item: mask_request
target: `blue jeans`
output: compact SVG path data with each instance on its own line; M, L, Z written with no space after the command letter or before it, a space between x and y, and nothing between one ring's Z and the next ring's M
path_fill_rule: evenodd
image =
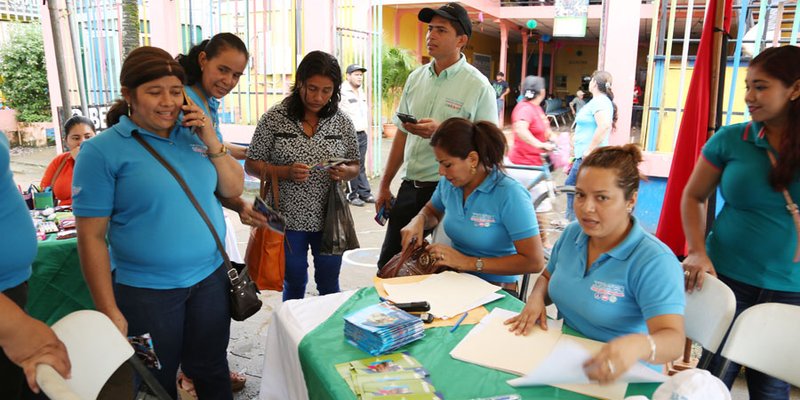
M342 256L320 255L322 232L310 232L286 230L285 253L286 262L283 295L283 301L294 299L302 299L305 294L306 285L308 281L308 248L310 247L313 255L315 272L314 278L320 295L324 295L339 292L339 275L341 266Z
M574 160L568 175L564 183L566 185L573 186L576 184L578 171L583 158L578 158ZM568 221L571 222L577 220L574 212L574 195L570 193L567 193L567 208L565 213Z
M720 280L730 287L735 295L737 304L734 320L746 309L757 304L772 302L796 305L800 305L800 292L788 292L768 290L749 285L719 274ZM790 396L790 385L786 382L746 367L745 372L750 400L788 400ZM712 354L704 350L701 360L701 365L708 357L712 357L707 369L716 374L722 366L724 359L719 355ZM731 362L721 378L730 389L741 368L739 364ZM727 339L727 335L720 346L722 350Z
M224 266L220 267L202 281L190 287L164 290L140 288L119 284L114 284L114 289L117 305L127 320L129 337L150 332L156 354L162 366L161 370L150 370L159 382L173 398L177 398L176 377L179 364L187 376L193 380L199 398L218 399L232 399L227 353L231 321L228 295L229 283Z

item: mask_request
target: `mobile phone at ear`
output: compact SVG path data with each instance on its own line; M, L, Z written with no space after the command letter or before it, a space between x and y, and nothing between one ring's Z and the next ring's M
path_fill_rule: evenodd
M418 122L416 118L412 115L407 114L398 112L396 115L402 122L407 123L417 124Z

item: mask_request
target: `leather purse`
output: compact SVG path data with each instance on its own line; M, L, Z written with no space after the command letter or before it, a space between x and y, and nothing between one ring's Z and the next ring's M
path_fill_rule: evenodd
M246 265L240 271L232 264L212 223L184 180L172 166L139 135L138 131L134 130L131 135L140 144L170 172L179 184L208 227L223 258L230 284L230 312L232 320L243 321L261 309L262 302L258 297L258 290L248 275Z
M392 257L378 272L378 278L391 278L408 276L434 274L452 269L446 266L434 266L436 260L426 249L429 243L424 239L420 246L415 246L413 242L403 251Z

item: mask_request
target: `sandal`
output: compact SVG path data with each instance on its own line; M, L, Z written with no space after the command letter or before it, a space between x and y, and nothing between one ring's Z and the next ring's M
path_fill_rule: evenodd
M197 398L198 397L196 393L194 385L192 380L186 376L183 372L179 372L177 378L176 384L179 391L185 392L185 393L193 398Z
M196 393L193 381L182 372L179 372L176 383L179 390L183 391L194 399L198 397ZM230 377L232 392L238 392L244 389L247 379L245 374L232 371L230 372Z

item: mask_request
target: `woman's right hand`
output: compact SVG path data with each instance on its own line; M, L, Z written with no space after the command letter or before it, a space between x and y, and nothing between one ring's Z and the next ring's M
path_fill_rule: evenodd
M516 316L503 321L505 325L511 325L508 330L518 335L527 335L534 327L537 323L543 330L547 330L547 319L544 301L540 296L532 295L529 298L522 312Z
M294 163L288 166L288 179L294 182L299 183L307 181L310 175L310 168L308 165L300 163Z
M126 319L118 308L114 308L103 313L114 323L117 328L122 334L122 335L127 337L128 329L128 324Z
M689 252L689 253L682 263L683 271L684 269L685 288L688 293L692 293L695 288L701 291L703 282L705 278L705 273L708 273L716 277L717 275L710 259L706 253Z
M401 236L401 240L402 250L405 251L408 246L418 246L422 241L424 234L425 217L417 215L404 227L400 230Z

